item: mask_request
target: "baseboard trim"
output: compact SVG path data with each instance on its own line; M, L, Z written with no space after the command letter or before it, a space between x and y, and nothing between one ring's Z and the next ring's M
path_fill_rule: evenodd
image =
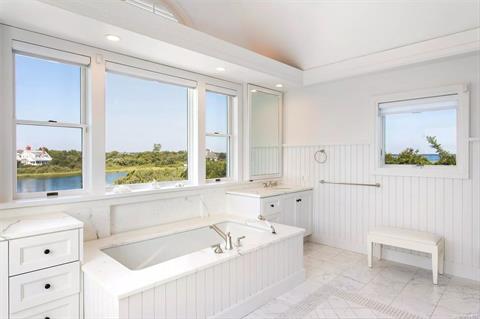
M406 250L402 250L383 248L382 258L391 261L402 263L421 268L431 270L431 259L423 254L410 253ZM471 267L446 261L445 264L445 273L451 275L478 281L480 281L480 268ZM313 242L351 251L357 252L362 254L366 254L366 242L363 246L345 241L341 241L323 237L314 234L310 237L310 241ZM366 258L364 262L367 262Z
M290 290L305 280L305 271L303 268L302 270L273 285L268 287L249 297L242 302L233 306L226 310L210 318L215 319L224 318L226 319L241 318L273 299Z

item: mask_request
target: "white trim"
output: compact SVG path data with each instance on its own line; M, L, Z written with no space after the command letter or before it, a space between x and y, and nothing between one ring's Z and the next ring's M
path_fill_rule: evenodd
M234 97L238 96L239 92L239 90L237 89L228 88L216 85L208 84L206 84L206 90L215 93L217 93L229 96Z
M165 74L160 73L137 67L106 61L106 68L107 72L111 72L133 76L144 79L158 81L164 83L178 85L190 88L194 88L198 85L196 81Z
M480 28L478 27L473 29L460 32L425 41L362 56L358 57L354 57L346 60L309 69L303 72L303 85L306 86L350 77L394 68L422 62L434 60L467 53L476 52L480 51Z
M43 59L52 59L60 62L80 65L87 66L90 64L90 57L79 54L76 54L56 49L52 49L47 47L32 44L20 41L14 40L12 43L12 48L15 53L28 55L30 56L39 57Z
M437 177L460 178L469 178L469 151L470 103L468 87L465 83L460 85L456 85L398 93L382 96L378 96L373 99L374 114L375 118L374 137L374 175L411 176ZM445 95L458 95L457 122L457 141L456 166L442 166L428 165L424 166L406 165L387 165L383 164L383 156L382 151L384 143L383 140L383 122L379 107L380 104L395 101L402 101L425 98Z

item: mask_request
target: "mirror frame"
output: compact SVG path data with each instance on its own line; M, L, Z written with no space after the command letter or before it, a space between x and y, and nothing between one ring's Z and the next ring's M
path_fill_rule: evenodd
M244 166L246 179L252 181L270 179L282 178L283 174L283 92L273 90L252 84L248 84L246 89L247 101L246 114L244 118L247 119L245 127L245 147ZM252 131L252 90L256 90L256 91L274 95L279 97L279 104L278 143L280 147L279 164L279 172L274 174L254 175L251 174L251 148L253 137L251 133Z

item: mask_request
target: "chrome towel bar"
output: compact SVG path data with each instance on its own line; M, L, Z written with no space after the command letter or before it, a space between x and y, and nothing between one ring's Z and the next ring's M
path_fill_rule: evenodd
M330 182L323 180L318 181L322 184L329 184L346 185L360 186L375 187L381 187L381 184L379 183L372 184L360 183L354 183L336 182Z

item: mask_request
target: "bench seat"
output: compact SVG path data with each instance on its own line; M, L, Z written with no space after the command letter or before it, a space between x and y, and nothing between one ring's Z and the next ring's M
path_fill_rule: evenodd
M374 229L369 232L367 238L368 260L368 266L373 267L373 248L374 244L379 244L379 258L381 258L381 253L382 245L386 245L396 247L428 253L432 255L432 269L433 283L438 284L438 273L443 274L444 270L444 246L445 246L443 237L437 235L432 233L421 231L392 227L382 226Z

